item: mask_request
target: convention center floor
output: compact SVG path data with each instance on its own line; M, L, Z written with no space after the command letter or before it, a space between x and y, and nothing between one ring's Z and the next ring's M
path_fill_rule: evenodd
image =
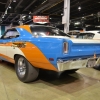
M40 71L40 73L39 77L35 82L27 83L22 83L17 77L15 72L14 65L9 63L4 62L0 62L0 100L100 100L100 71L96 70L92 68L87 68L81 69L77 71L73 74L68 73L66 72L62 73L59 77L54 77L57 76L53 73L49 73L48 71Z

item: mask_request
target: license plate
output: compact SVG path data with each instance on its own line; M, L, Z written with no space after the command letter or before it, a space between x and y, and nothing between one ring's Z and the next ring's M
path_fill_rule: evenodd
M89 59L87 64L89 68L90 67L94 67L96 62L96 59Z

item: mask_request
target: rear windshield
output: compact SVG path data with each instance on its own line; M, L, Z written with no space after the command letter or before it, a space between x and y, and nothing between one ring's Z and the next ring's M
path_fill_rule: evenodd
M53 36L64 36L71 37L58 29L52 27L42 26L30 26L30 28L32 32L33 36L36 32L39 36L45 36L47 35L50 36L48 35Z

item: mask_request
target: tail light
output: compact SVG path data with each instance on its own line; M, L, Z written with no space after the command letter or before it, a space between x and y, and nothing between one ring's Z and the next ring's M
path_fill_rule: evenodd
M69 43L65 42L63 44L63 51L64 53L68 53L68 44Z

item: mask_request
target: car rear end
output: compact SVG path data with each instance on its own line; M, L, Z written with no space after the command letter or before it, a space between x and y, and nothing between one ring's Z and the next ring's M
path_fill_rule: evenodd
M85 40L77 39L73 39L69 41L64 40L66 41L63 44L63 48L62 53L63 51L62 57L58 57L57 59L57 63L58 71L62 71L67 70L76 69L88 67L92 67L96 66L100 64L100 41L96 40L89 40L85 39L87 40L83 39Z

